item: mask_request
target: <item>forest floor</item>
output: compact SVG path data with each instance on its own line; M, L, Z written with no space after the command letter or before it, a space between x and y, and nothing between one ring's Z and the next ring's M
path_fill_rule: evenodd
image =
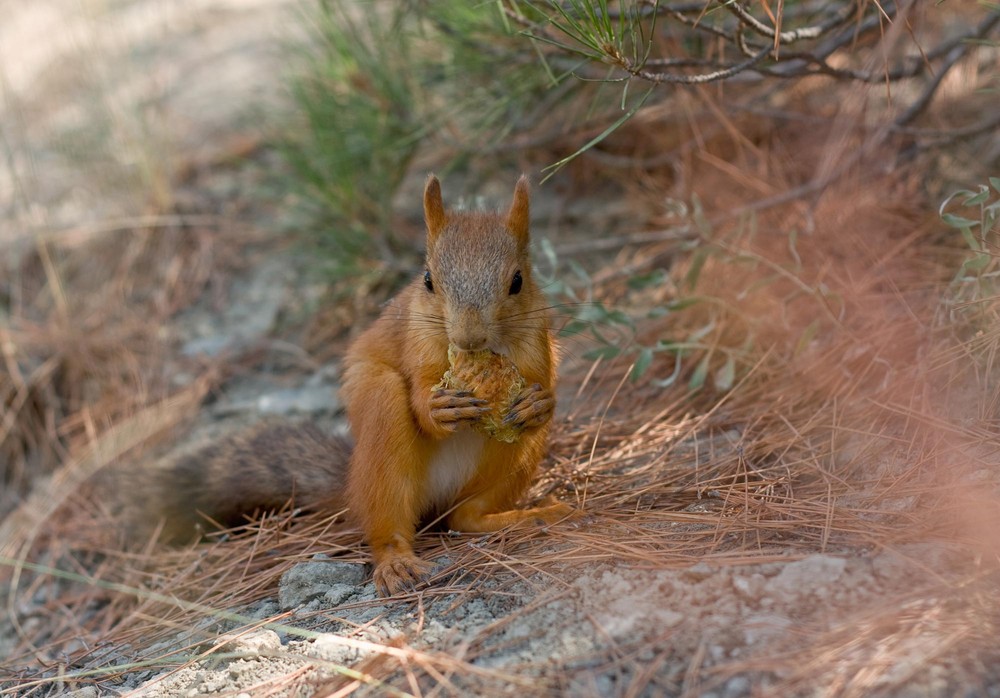
M585 518L480 537L431 531L421 535L419 552L436 565L428 585L394 599L376 596L361 537L324 515L286 511L185 550L127 546L123 511L134 493L115 472L136 471L264 419L312 420L333 433L347 430L337 392L339 357L353 330L373 318L379 295L335 295L293 236L297 216L273 194L283 167L260 124L287 106L282 84L283 44L293 38L297 4L283 0L90 3L47 0L6 4L0 36L6 168L0 168L1 340L19 406L37 406L36 422L4 422L5 437L24 432L0 457L56 465L33 472L4 471L6 491L0 502L0 581L9 617L0 620L0 694L98 696L391 695L1000 696L1000 569L996 533L1000 520L1000 459L995 384L974 369L944 377L927 372L965 359L928 326L936 310L928 299L960 252L939 241L936 192L908 165L839 183L823 199L774 205L753 225L809 232L752 248L756 267L727 272L735 238L726 238L700 270L709 292L749 304L740 314L692 319L688 335L759 312L754 341L798 346L787 363L762 358L733 380L716 360L701 392L627 380L633 358L592 362L576 339L567 342L551 451L531 498L553 494L583 509ZM672 265L683 228L656 199L626 199L631 185L607 186L570 171L535 189L533 234L556 250L587 249L590 278L632 313L668 305L673 293L626 280ZM703 205L710 214L781 193L753 181L738 195L730 184L754 180L704 155ZM400 193L400 218L419 231L421 167L415 167ZM650 242L602 261L596 241L646 233ZM486 198L502 204L517 172L496 173ZM651 311L634 341L663 335L664 319ZM800 257L794 279L766 257ZM675 364L658 353L648 375L664 378ZM718 346L740 346L743 331L729 330L717 336ZM832 303L842 305L828 329L814 330ZM756 287L761 268L782 278ZM36 358L17 364L14 348Z

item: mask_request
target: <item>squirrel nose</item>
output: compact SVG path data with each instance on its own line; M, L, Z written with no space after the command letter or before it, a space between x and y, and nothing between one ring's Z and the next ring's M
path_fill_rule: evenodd
M485 324L480 312L472 308L465 308L459 313L449 333L451 343L461 350L468 351L477 351L485 348L488 341L488 335Z
M477 351L486 347L487 339L485 332L476 332L474 333L464 333L460 336L454 338L453 342L460 350L467 351Z

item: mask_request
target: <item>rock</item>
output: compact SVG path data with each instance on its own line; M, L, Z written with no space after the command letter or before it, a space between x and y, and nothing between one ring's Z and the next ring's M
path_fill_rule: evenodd
M754 573L744 576L739 576L734 573L732 581L733 587L738 597L743 601L747 603L754 604L760 601L763 596L763 591L767 583L766 577L759 573Z
M196 308L186 313L195 329L196 336L188 340L181 349L181 353L188 356L203 355L214 357L227 351L240 349L263 339L271 333L286 296L290 278L293 273L286 259L276 257L260 265L254 275L248 280L237 280L232 290L230 303L220 316L209 308Z
M358 585L352 584L333 584L322 595L324 606L331 607L335 607L340 605L348 599L356 594L358 590Z
M264 414L278 414L282 415L295 414L336 413L342 408L336 391L331 386L323 385L317 385L295 389L279 390L259 397L257 401L257 410Z
M707 563L703 562L699 562L681 571L681 578L687 582L700 582L713 576L716 572L717 568L713 567Z
M684 621L685 617L683 613L666 609L661 609L655 613L656 621L665 628L670 628L678 626Z
M968 563L970 556L969 552L952 543L940 542L914 542L888 548L871 558L874 573L880 580L889 581L902 579L914 574L922 576L926 574L925 570L930 569L943 572L959 568Z
M92 686L86 686L63 694L64 698L95 698L99 695L96 687Z
M302 644L300 651L306 656L321 659L326 662L348 666L354 663L361 657L367 655L371 651L362 651L345 643L338 635L331 633L324 633L319 635L310 642Z
M726 698L737 698L744 696L751 695L751 681L746 676L735 676L726 683L722 693Z
M758 613L746 617L743 622L743 629L746 646L753 646L758 643L762 643L784 633L793 622L788 618L774 613Z
M314 560L296 565L283 575L279 584L279 605L284 611L302 606L312 600L330 593L335 598L343 598L343 586L351 588L364 584L367 575L363 566L358 564L333 561Z
M224 399L212 407L212 413L217 417L226 417L243 414L284 415L331 415L340 413L343 409L338 394L336 385L328 380L329 372L322 369L314 374L301 386L288 388L282 387L276 389L271 381L250 379L241 381L233 381L227 388Z
M254 656L276 652L280 650L282 645L278 634L268 629L259 629L249 633L237 633L220 635L213 644L217 647L223 647L225 652L237 653Z
M847 563L845 559L823 554L816 554L788 564L767 584L772 595L796 595L809 594L812 590L823 589L836 582L843 574Z
M182 355L187 356L204 356L213 358L221 354L228 349L233 347L237 344L234 339L230 337L219 335L211 335L213 336L200 337L193 339L185 343L181 350Z

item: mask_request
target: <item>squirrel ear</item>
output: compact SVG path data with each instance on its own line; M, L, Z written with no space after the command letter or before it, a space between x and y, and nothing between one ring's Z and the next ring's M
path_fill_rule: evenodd
M529 204L530 194L528 180L526 176L522 174L516 184L512 203L507 216L507 226L518 240L519 245L523 248L527 247L529 240L530 206Z
M447 219L443 203L439 180L431 173L427 178L423 198L424 212L428 238L428 248L446 225Z

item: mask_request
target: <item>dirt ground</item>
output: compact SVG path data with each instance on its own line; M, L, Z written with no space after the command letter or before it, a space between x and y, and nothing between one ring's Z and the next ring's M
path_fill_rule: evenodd
M673 508L671 517L632 522L588 507L589 518L525 535L435 537L435 573L428 588L400 600L379 599L360 556L328 556L322 542L273 553L280 574L252 602L206 613L190 626L160 628L154 644L90 648L83 665L107 672L63 683L57 666L21 658L0 671L0 693L146 696L424 694L414 671L437 682L430 695L700 696L707 698L776 695L831 696L1000 696L1000 651L983 616L994 617L998 579L989 547L944 536L892 541L792 531L786 547L770 542L754 556L725 556L728 531L715 529L698 516L716 505L707 495ZM281 81L282 47L295 33L298 3L284 0L206 0L98 2L94 0L9 0L0 7L0 71L6 165L0 168L0 243L13 260L31 252L38 238L87 241L109 225L124 225L156 209L210 202L252 228L281 228L280 212L227 205L257 184L254 173L212 170L258 139L260 115L287 107ZM302 258L288 247L254 254L227 276L221 297L202 297L162 331L179 355L211 355L276 334L285 319L313 303L320 292L302 276ZM334 358L292 371L248 371L224 383L201 409L186 441L275 414L315 420L331 432L346 429L336 391L338 364ZM876 527L887 516L921 520L928 498L908 492L870 494L877 483L911 467L905 447L868 468L869 478L835 505ZM741 460L750 424L736 422L711 436L685 434L670 443L668 455L683 469ZM53 620L56 583L39 582L11 608L20 622L0 621L0 658L19 647L19 634ZM560 192L541 188L536 217L541 236L565 228L568 215L614 234L628 232L632 221L612 216L595 223L592 209L559 201ZM998 493L996 449L985 448L958 477L969 488ZM571 442L582 416L600 415L608 392L586 409L571 397L562 402L556 438ZM600 452L620 457L619 476L636 476L646 464L631 460L629 434ZM662 552L660 540L713 540L713 554ZM578 356L567 358L567 397L580 385ZM630 542L628 554L602 543L611 539ZM147 667L131 660L182 655ZM45 676L27 689L16 679ZM856 460L846 443L841 458ZM648 558L634 551L649 543Z

